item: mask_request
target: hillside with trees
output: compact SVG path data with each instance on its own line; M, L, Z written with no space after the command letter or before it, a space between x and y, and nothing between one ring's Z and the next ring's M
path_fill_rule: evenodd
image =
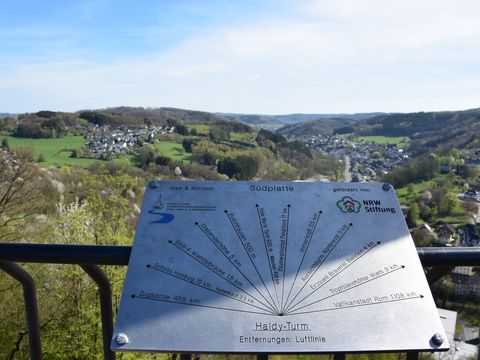
M347 114L304 114L300 113L296 114L278 115L247 114L218 113L216 114L230 120L243 122L258 127L276 127L278 128L284 125L290 124L294 124L308 121L324 119L346 119L356 121L367 119L383 113L369 113Z
M77 113L79 117L93 123L100 125L110 125L115 127L129 125L131 126L136 125L170 125L178 123L184 123L188 124L197 123L210 123L225 120L222 118L212 113L197 111L172 108L156 108L126 107L119 107L95 110L84 110Z
M301 138L307 134L309 135L313 134L328 135L332 134L336 129L341 128L348 128L353 126L357 121L350 119L339 118L337 119L323 118L325 119L320 119L303 122L292 124L288 124L277 130L279 133L290 138Z
M247 124L241 122L226 120L212 113L168 108L149 109L125 107L96 110L84 110L73 113L46 111L19 115L17 119L4 119L0 131L8 147L14 148L28 144L33 144L36 159L40 164L71 165L87 166L97 161L118 161L143 169L151 176L174 177L180 175L187 178L214 179L225 178L238 179L267 178L281 180L304 179L320 175L330 178L338 178L341 165L327 155L313 154L301 143L288 141L280 135L281 143L274 139L274 134L263 130L259 133Z
M415 156L434 151L445 153L454 148L462 148L467 146L473 141L480 137L480 108L463 111L404 113L398 114L382 114L359 121L341 124L343 120L338 119L327 121L322 119L285 126L277 131L286 136L298 138L309 136L313 134L332 135L375 136L398 137L408 137L410 141L410 150Z

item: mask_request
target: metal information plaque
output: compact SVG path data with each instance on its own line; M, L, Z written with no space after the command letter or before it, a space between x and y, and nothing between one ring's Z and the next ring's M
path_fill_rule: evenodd
M112 343L112 350L133 351L250 353L301 353L427 350L447 350L449 346L420 262L393 189L387 184L367 183L216 182L152 181L147 188L130 260Z

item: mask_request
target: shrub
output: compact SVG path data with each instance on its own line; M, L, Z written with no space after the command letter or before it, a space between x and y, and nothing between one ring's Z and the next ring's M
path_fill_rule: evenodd
M259 164L256 158L244 155L241 155L234 158L227 158L223 160L218 163L217 168L218 172L226 175L232 178L233 177L239 180L247 180L253 178L257 173L259 168Z

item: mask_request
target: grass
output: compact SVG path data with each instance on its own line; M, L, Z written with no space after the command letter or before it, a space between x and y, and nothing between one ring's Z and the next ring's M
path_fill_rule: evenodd
M382 144L391 144L395 145L400 148L405 148L408 144L408 137L397 137L375 136L361 136L356 139L360 140Z
M432 188L437 184L433 179L429 181L425 181L418 183L413 183L411 187L411 193L408 186L401 188L396 189L395 191L399 200L401 204L406 205L410 202L410 200L415 198L419 196L423 192L428 189Z
M189 160L190 156L189 154L185 153L181 143L174 142L170 141L162 141L154 145L160 155L166 156L176 161L184 162L183 161Z
M38 139L24 138L19 138L11 136L0 136L0 139L6 138L8 141L11 148L14 149L20 147L32 147L35 155L37 158L42 153L46 161L38 163L43 166L60 166L65 165L85 167L98 160L95 159L81 158L71 158L72 150L81 148L84 144L85 140L82 136L68 136L61 138Z
M79 149L84 146L85 141L83 136L68 136L61 138L38 139L24 138L19 138L5 135L0 137L0 142L4 137L8 140L10 147L13 149L20 147L32 147L36 158L42 153L46 161L38 163L43 166L58 166L67 165L72 166L87 167L94 162L99 160L91 158L71 158L72 150ZM167 156L175 161L182 161L189 160L190 155L184 152L181 143L170 141L162 141L154 145L157 148L159 155ZM124 156L114 159L113 161L130 165L134 164L131 156Z
M187 125L188 130L190 131L193 129L197 129L195 130L199 133L197 134L208 135L209 133L209 125L203 124L190 124L192 125Z
M230 139L235 141L239 141L251 143L253 144L256 137L257 136L257 132L249 132L245 133L231 132L230 135Z

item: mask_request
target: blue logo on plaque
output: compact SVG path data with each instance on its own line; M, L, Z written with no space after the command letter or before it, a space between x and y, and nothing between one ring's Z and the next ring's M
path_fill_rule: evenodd
M161 217L154 221L149 222L151 223L162 224L170 223L174 218L174 215L172 214L159 212L155 210L151 210L147 212L150 214L157 215Z

